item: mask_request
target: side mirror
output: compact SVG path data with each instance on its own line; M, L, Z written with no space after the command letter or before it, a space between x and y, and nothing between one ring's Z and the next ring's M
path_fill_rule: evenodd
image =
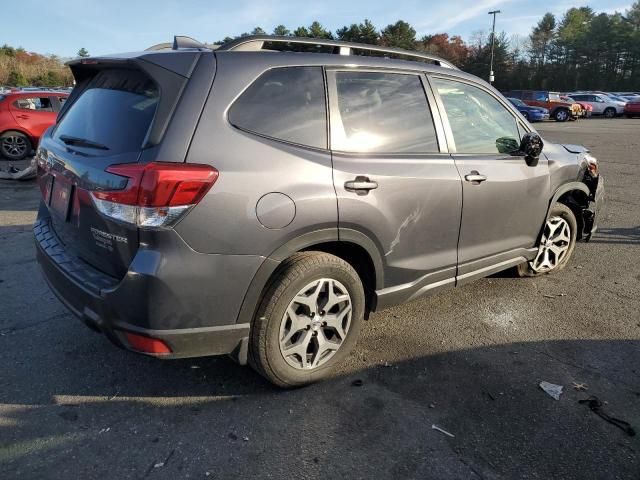
M520 149L521 154L523 154L528 165L533 167L537 165L544 146L544 143L541 137L535 132L529 132L524 135L521 140Z

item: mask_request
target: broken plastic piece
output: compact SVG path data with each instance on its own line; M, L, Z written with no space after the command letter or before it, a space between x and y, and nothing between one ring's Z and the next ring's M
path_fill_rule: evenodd
M543 390L550 396L556 400L560 400L560 395L562 394L563 386L550 383L545 381L541 381L539 385L542 390Z
M11 165L6 168L0 168L0 179L17 180L26 180L36 177L36 165L33 159L29 166L23 169L19 169Z

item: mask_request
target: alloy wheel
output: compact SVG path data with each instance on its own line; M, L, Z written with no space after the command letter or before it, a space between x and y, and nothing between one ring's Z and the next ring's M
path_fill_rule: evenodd
M562 261L568 253L571 242L571 229L569 223L563 218L559 216L554 216L547 221L537 254L534 260L530 262L530 266L533 271L537 273L548 272L556 268Z
M2 138L2 151L5 156L12 158L16 158L22 156L26 153L27 145L26 139L24 137L15 135L11 135Z
M289 304L281 321L279 336L280 352L287 363L297 369L314 369L323 365L335 354L344 342L351 326L352 312L352 302L348 291L342 283L334 279L323 278L309 283L295 295L293 299Z

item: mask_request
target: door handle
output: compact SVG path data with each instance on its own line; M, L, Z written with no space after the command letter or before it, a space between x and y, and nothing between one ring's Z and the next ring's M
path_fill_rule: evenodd
M378 183L374 181L371 181L368 177L364 176L358 176L353 180L345 182L344 186L346 190L353 191L366 194L369 191L378 188Z
M487 178L485 175L479 174L479 172L475 170L474 170L469 173L464 177L466 181L471 182L474 184L478 184L487 180Z
M22 115L16 115L17 118L24 119L28 119L31 117L28 115L20 114Z

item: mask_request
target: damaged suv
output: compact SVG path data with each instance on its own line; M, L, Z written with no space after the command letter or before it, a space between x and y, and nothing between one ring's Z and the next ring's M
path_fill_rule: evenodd
M546 144L519 112L492 86L428 54L334 41L261 36L241 38L214 50L184 37L145 52L73 60L69 64L77 83L54 125L43 137L37 156L41 203L34 229L38 260L51 289L74 314L122 348L162 358L231 354L239 363L249 363L271 382L287 388L323 379L353 349L365 317L374 311L514 267L521 276L547 275L565 267L578 240L588 240L594 231L604 189L597 162L582 146Z

